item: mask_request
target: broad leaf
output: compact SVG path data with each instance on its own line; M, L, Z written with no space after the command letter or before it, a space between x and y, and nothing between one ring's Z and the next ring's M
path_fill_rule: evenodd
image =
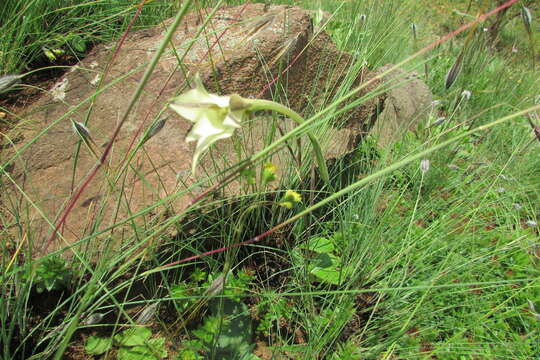
M104 353L109 350L112 346L112 339L93 336L87 338L84 348L87 354L94 355L100 355Z
M136 346L140 345L145 346L150 338L152 334L150 329L143 327L137 327L131 328L126 330L120 334L114 336L114 340L121 346Z

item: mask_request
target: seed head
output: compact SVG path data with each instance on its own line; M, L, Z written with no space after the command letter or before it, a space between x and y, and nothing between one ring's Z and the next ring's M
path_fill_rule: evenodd
M93 313L95 314L90 314L83 322L83 324L87 325L91 325L99 323L103 320L104 316L104 314L100 313Z
M412 23L411 28L413 35L413 39L416 40L417 40L417 25L414 23Z
M538 225L538 223L536 221L532 220L528 220L527 222L526 220L526 225L530 227L537 227Z
M459 75L461 71L462 65L462 56L460 55L447 74L445 78L445 88L448 90L454 83Z
M12 90L13 86L17 84L22 77L21 75L5 75L0 77L0 94Z
M161 131L165 125L168 119L169 118L163 118L151 125L151 126L147 133L145 138L143 142L147 141Z
M446 118L444 117L440 117L436 119L432 124L432 126L438 126L442 124L446 121Z
M470 99L472 94L470 90L463 90L462 94L461 92L461 97L466 100L469 100Z
M521 9L521 17L526 30L529 36L532 34L532 28L531 30L532 24L532 16L531 12L527 7L523 6Z
M146 324L152 319L156 312L159 305L159 302L155 302L155 303L148 306L142 311L136 320L136 324L142 325Z
M420 165L420 169L423 174L427 173L428 170L429 172L430 167L430 163L429 159L422 159Z
M72 121L72 124L73 130L75 134L80 136L83 140L87 140L90 138L90 134L89 130L83 123L79 122Z

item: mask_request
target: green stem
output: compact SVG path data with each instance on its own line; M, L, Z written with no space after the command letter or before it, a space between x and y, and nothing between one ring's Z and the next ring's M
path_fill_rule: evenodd
M272 101L260 99L250 100L250 110L254 111L263 110L269 110L277 112L287 116L300 125L305 122L301 115L289 108L281 104ZM312 145L321 176L326 183L329 184L329 176L328 171L321 147L316 137L310 132L307 133Z

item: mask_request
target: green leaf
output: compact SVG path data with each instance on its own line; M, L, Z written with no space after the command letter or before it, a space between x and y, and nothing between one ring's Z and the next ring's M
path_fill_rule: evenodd
M165 338L161 337L157 337L159 338L154 338L149 340L147 346L151 349L152 349L153 353L157 355L160 359L168 357L167 356L167 351L165 347Z
M306 242L298 246L302 249L313 251L319 253L330 253L334 251L335 247L333 241L323 237L318 237L309 240Z
M112 346L112 339L108 338L104 338L93 336L87 338L84 348L87 354L94 355L100 355L104 353L109 350Z
M142 346L136 346L134 347L122 347L118 350L117 357L118 360L159 360L159 358L155 355L152 352L148 347Z
M152 334L150 329L143 327L137 327L131 328L126 330L120 334L115 335L114 339L119 345L124 346L136 346L140 345L145 346L150 338Z
M312 274L324 282L331 283L329 284L339 285L344 282L350 273L349 269L343 270L339 270L340 263L340 259L336 256L332 254L320 254L314 259L314 263L310 267L310 273Z
M131 347L121 347L118 352L117 356L118 360L157 360L162 359L167 357L167 351L165 348L165 339L162 337L148 340L147 345L139 345Z
M182 350L181 353L179 353L176 359L179 360L201 360L204 358L194 350L192 349L184 349L186 350Z

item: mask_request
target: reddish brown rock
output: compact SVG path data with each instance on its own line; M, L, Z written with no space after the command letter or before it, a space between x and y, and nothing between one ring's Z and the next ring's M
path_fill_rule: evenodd
M192 124L180 118L166 107L170 99L190 87L185 80L198 71L210 92L225 94L238 93L246 97L276 98L307 115L314 113L336 94L345 77L351 75L353 57L337 49L325 32L314 34L310 13L297 7L271 6L266 12L262 3L221 9L198 38L193 39L207 13L190 13L177 30L169 47L161 59L136 107L121 130L105 166L101 168L72 210L62 230L64 241L58 238L50 249L57 248L96 233L169 196L175 195L174 199L138 218L137 222L147 221L166 208L169 213L179 213L201 188L185 190L195 182L189 173L194 146L183 141ZM52 226L58 220L71 196L96 164L96 158L83 146L79 149L70 120L86 122L100 153L110 138L131 97L146 66L159 46L170 20L165 25L130 34L114 58L114 45L99 45L78 65L74 67L28 111L20 115L21 119L12 136L24 139L15 145L20 153L13 162L12 177L25 194L14 188L1 199L5 207L13 206L24 212L23 226L33 238L33 244L40 246L50 237ZM339 117L323 139L327 147L327 157L336 157L353 150L360 136L369 130L387 96L382 95L368 100ZM221 168L238 160L237 149L244 155L264 147L273 120L267 116L245 125L236 138L221 142L202 161L200 175L213 174ZM131 157L131 153L146 128L159 116L169 116L165 128ZM362 67L353 77L353 86L358 86L375 75ZM128 221L115 230L115 236L122 237L123 231L133 232ZM288 151L283 150L271 159L281 165ZM376 87L377 81L351 99L357 99ZM4 151L3 160L13 156L13 151ZM291 122L282 122L284 130L292 128ZM413 103L417 94L409 94ZM111 232L104 232L102 237L109 236ZM126 158L132 159L126 168Z

